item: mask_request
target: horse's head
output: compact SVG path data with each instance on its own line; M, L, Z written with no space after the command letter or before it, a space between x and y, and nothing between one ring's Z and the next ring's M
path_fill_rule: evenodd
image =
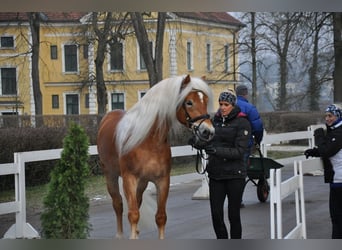
M211 121L208 113L208 109L209 97L203 87L205 85L207 91L209 88L206 83L202 80L196 78L197 82L197 86L196 84L191 85L191 79L188 74L183 80L181 88L181 92L184 91L187 93L182 104L178 107L177 114L177 118L179 122L191 129L194 136L194 144L200 145L204 145L213 138L215 130ZM186 92L186 88L190 88ZM211 91L210 96L211 98Z

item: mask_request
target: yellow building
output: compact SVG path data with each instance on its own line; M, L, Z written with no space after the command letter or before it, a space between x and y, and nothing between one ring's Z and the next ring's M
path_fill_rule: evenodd
M97 114L96 88L94 84L95 66L94 62L97 48L97 43L89 43L88 37L92 35L84 32L89 22L90 13L71 12L67 13L43 13L40 29L40 59L39 63L40 79L40 85L43 101L43 115L60 114ZM234 67L237 63L236 44L238 33L243 24L225 12L169 12L167 15L163 51L163 78L179 75L188 74L192 76L204 76L212 88L216 98L220 92L228 87L232 87L239 79ZM31 59L31 45L32 38L26 13L0 13L0 115L13 114L24 114L35 115L31 73L32 64ZM107 111L117 108L128 109L138 101L149 88L149 84L147 72L139 50L138 42L134 35L127 35L117 46L109 48L106 54L103 71L106 84L108 99ZM156 23L155 13L153 13L147 23L147 31L153 49L155 46Z

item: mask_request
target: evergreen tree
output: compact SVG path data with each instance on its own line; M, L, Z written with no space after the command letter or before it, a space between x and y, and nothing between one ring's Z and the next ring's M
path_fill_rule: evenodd
M55 239L66 239L87 238L89 229L88 220L89 199L85 194L85 188L86 178L89 174L88 160L89 156L88 152L89 140L83 129L78 124L72 124L69 129L68 133L63 141L63 150L61 154L61 158L51 173L51 179L49 185L48 192L44 200L44 210L41 216L42 228L43 237Z

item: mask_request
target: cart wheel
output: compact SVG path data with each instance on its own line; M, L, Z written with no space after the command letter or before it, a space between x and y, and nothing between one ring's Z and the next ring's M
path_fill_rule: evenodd
M269 185L266 179L260 179L257 184L257 196L260 202L265 202L267 200L269 193Z

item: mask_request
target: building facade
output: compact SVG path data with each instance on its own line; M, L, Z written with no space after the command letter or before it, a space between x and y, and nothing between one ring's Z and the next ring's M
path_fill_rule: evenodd
M51 13L42 13L43 19L40 24L39 77L44 115L79 114L97 114L97 102L95 80L95 60L97 48L97 41L89 42L92 35L86 27L90 25L90 13L73 12L65 13ZM216 97L223 90L234 85L238 82L238 75L234 68L238 60L236 44L238 32L244 25L225 12L168 12L164 36L163 55L163 78L179 75L189 74L196 77L205 76ZM27 13L0 13L0 115L19 114L35 115L35 111L31 72L32 66L31 53L32 36L28 20ZM135 36L132 32L113 46L108 46L106 53L103 69L108 98L107 111L118 108L123 109L129 109L149 90L149 82L145 64L142 58L139 45ZM147 32L153 50L155 46L156 24L156 13L152 13L146 22Z

